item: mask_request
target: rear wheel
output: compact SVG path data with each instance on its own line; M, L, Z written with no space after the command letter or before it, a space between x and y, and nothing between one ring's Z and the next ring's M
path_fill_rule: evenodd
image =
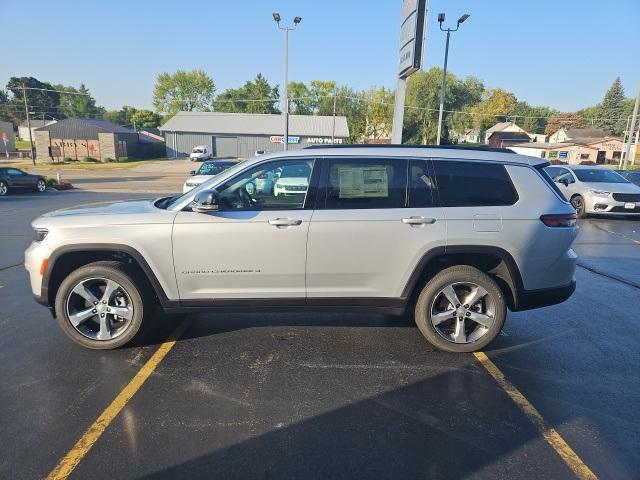
M6 182L2 180L0 180L0 196L4 196L7 195L9 190Z
M45 191L46 189L46 183L43 179L39 179L37 182L36 186L36 190L41 193Z
M454 266L439 272L425 285L416 302L415 315L416 324L427 340L439 349L450 352L473 352L483 348L496 338L503 326L506 318L506 305L503 293L493 279L481 271L471 266Z
M90 349L113 349L125 345L138 333L143 322L146 308L143 293L134 281L134 277L121 262L96 262L79 268L73 272L62 282L56 296L55 303L56 317L64 332L75 342Z
M577 215L578 218L583 218L586 216L585 213L585 207L584 198L580 195L576 195L571 198L571 205L575 208Z

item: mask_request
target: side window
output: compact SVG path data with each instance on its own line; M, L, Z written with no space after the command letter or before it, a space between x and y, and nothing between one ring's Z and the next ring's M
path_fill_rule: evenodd
M220 206L220 210L279 210L302 209L305 203L315 160L280 160L261 164L237 175L218 187Z
M568 170L563 168L559 168L558 171L557 175L554 177L554 181L557 182L570 184L575 183L575 179L573 177L572 173Z
M7 172L9 176L15 177L24 175L24 171L23 173L21 170L9 168L8 170L7 168Z
M518 200L518 196L503 165L487 162L434 160L435 177L442 207L483 206L489 206L512 205Z
M409 207L413 208L428 207L433 207L435 204L434 196L435 186L432 175L430 171L429 162L425 160L411 160L409 168L409 180L408 184L409 194Z
M324 209L367 209L404 208L406 201L407 171L407 161L403 159L350 158L346 159L327 159L327 167Z

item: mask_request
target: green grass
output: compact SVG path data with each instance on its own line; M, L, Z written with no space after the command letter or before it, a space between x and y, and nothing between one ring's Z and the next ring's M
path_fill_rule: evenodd
M135 160L130 160L125 163L107 163L99 162L95 163L71 162L59 162L55 163L47 162L40 162L36 161L36 165L34 167L31 162L12 163L12 166L26 170L44 170L61 171L88 170L92 171L101 170L128 169L147 164L165 161L165 158L155 158L157 159Z
M18 150L29 150L31 145L29 141L27 140L16 140L15 143L15 148Z

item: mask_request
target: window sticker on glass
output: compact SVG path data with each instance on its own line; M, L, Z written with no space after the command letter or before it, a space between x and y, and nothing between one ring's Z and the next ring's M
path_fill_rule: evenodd
M364 167L356 166L338 167L339 183L339 198L361 198L365 197L380 198L385 198L389 196L389 186L387 170L385 166L368 166Z

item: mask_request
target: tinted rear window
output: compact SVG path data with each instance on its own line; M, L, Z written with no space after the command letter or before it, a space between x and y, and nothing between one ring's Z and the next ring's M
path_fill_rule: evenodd
M435 173L435 177L442 207L489 206L512 205L518 200L518 196L503 165L486 162L437 160L433 162Z

